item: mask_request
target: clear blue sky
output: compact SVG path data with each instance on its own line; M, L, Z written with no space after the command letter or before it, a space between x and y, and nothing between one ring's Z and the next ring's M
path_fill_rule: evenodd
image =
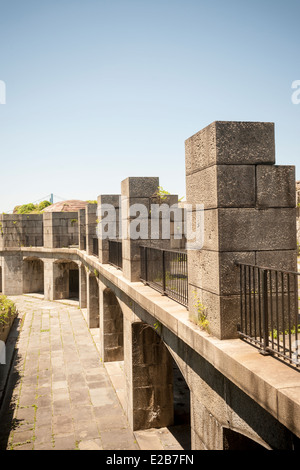
M292 81L300 79L299 56L300 34L300 2L291 0L280 1L272 0L150 0L0 0L0 79L6 83L7 90L6 105L0 105L0 146L1 170L0 211L8 211L17 204L31 202L51 193L67 198L94 199L100 194L120 193L120 181L129 176L159 176L161 185L171 193L185 196L185 169L184 140L215 120L270 121L275 122L276 140L276 163L297 166L300 154L300 105L291 103ZM300 175L298 165L297 180Z

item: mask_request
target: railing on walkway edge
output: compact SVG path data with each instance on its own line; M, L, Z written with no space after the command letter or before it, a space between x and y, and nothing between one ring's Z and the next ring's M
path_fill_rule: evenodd
M187 259L187 252L179 251L166 250L143 246L140 246L140 254L141 266L140 277L141 281L181 304L187 307L188 305L188 282Z
M291 271L279 270L247 264L238 263L240 270L240 323L237 328L240 337L259 346L261 354L271 354L286 361L298 369L300 365L300 341L297 340L300 335L299 312L299 301L298 296L300 277L300 273Z
M122 269L122 242L118 240L109 240L109 264L110 264L119 269Z

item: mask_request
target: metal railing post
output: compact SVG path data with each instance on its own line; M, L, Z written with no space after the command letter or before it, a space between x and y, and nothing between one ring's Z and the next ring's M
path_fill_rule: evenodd
M162 267L163 275L162 282L163 294L166 295L166 278L165 261L165 252L166 251L162 250Z
M263 272L263 286L262 284L263 306L262 318L263 324L263 348L260 352L264 355L268 355L269 354L268 350L269 344L268 320L268 270L264 269Z
M145 278L146 283L148 280L148 251L146 246L144 249L143 247L144 255L144 262Z

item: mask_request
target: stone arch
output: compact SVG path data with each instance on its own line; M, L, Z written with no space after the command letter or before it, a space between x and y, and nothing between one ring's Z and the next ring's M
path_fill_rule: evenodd
M36 293L44 295L44 264L43 260L37 257L26 257L23 261L23 293Z
M190 448L191 442L191 428L190 430L191 422L191 399L190 395L191 391L191 387L184 367L182 367L182 362L178 360L172 349L164 342L165 345L169 353L172 358L173 370L173 392L174 414L174 425L182 425L186 427L184 434L185 434L184 439L185 444Z
M172 362L171 357L166 347L160 337L150 325L142 322L134 322L131 324L132 346L132 358L131 362L132 368L132 387L130 400L132 405L132 424L133 430L137 430L164 427L172 425L174 421Z
M160 326L156 322L153 326L141 321L133 321L131 325L131 336L129 333L127 321L124 338L126 342L124 368L127 386L127 414L132 427L135 431L144 429L168 427L175 438L181 445L183 449L191 449L191 432L190 389L180 369L176 359L160 334Z
M123 313L117 297L113 290L108 287L101 290L101 318L100 325L102 341L102 357L104 362L124 361L124 360L123 317Z
M53 264L53 268L54 292L53 294L54 300L67 299L73 298L78 299L79 297L79 269L78 262L68 259L57 259Z

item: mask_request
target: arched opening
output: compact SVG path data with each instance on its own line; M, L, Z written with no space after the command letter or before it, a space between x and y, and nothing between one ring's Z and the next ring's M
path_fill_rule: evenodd
M75 300L79 300L79 268L77 264L73 262L69 264L69 298L71 298Z
M78 265L74 262L70 260L59 260L54 263L54 300L71 299L75 300L79 300L79 269Z
M132 323L132 386L131 397L133 430L142 430L156 428L168 428L169 432L168 437L173 436L173 441L184 450L191 449L190 393L189 388L177 364L168 349L155 329L144 323Z
M124 359L123 321L123 314L117 298L113 291L107 287L102 294L103 295L101 305L102 309L101 322L100 328L102 329L101 337L103 338L103 347L102 356L104 362L108 362L123 361Z
M173 373L173 395L174 417L174 424L169 429L185 451L191 449L191 414L190 391L185 379L174 359L172 359Z
M23 260L23 293L26 294L33 293L37 294L44 295L44 264L42 260L38 258L34 257L30 257Z
M223 428L223 450L268 450L264 446L255 441L247 436L228 428Z

